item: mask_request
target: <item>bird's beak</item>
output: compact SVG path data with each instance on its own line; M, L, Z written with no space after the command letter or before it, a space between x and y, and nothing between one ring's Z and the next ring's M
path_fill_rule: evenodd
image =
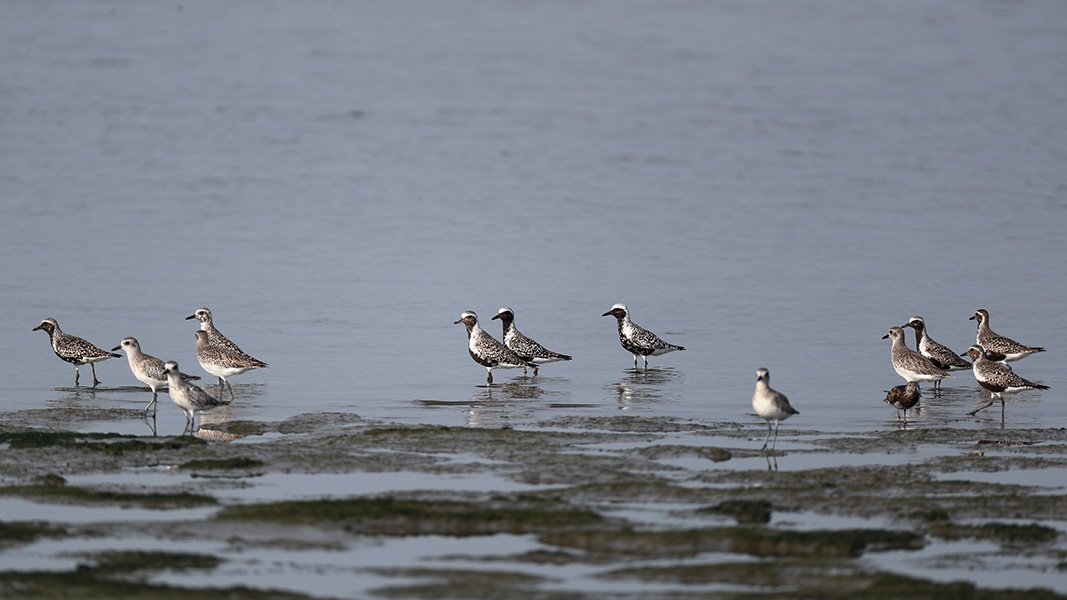
M185 318L185 320L188 320L196 318L196 315L194 314Z
M32 329L32 331L41 330L43 326L43 323L42 325L38 325L38 326Z
M120 345L113 348L112 349L111 351L113 352L117 351L121 349L121 343Z
M889 334L883 335L881 339L886 339L890 337Z
M968 320L976 320L977 318L977 314L975 314L968 318Z
M457 320L452 324L459 324L463 322L463 320L461 319Z
M603 314L602 317L610 316L613 314L610 311Z
M492 319L491 320L499 319L500 318L500 314L499 313L490 318Z

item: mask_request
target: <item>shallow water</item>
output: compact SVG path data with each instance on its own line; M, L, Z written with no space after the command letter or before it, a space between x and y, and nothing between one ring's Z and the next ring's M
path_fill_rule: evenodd
M964 414L986 398L968 372L957 372L940 398L927 394L912 427L950 427L985 431L1067 425L1060 349L1067 347L1065 223L1067 6L1055 1L948 3L708 2L367 3L181 3L12 4L0 24L0 182L2 186L0 413L30 410L142 409L150 398L120 358L96 365L101 387L73 389L72 367L56 359L36 324L54 316L64 330L109 349L133 334L146 351L196 374L193 310L208 305L220 330L271 367L232 378L238 401L205 420L281 421L306 412L342 412L382 421L496 428L544 427L551 418L626 414L761 427L749 405L757 367L767 367L801 414L782 424L781 451L806 447L793 433L854 434L898 427L883 391L902 382L890 367L887 328L922 314L933 337L961 352L974 340L973 310L987 307L995 331L1050 350L1014 364L1016 372L1053 388L1009 397L1003 422L995 406L972 418ZM513 308L521 331L575 360L544 366L536 378L499 370L493 387L467 353L459 313L472 308L499 338L493 315L502 304ZM615 302L628 303L635 321L688 350L652 358L649 371L635 373L605 312ZM177 436L185 420L162 393L155 429L137 417L63 418L54 426L85 431ZM780 457L781 469L812 467L804 455ZM764 467L747 457L727 468ZM862 454L847 461L894 460Z

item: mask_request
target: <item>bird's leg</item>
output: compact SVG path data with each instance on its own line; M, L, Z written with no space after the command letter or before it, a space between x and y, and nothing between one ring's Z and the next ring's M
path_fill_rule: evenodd
M538 367L535 365L533 368L533 375L536 376L538 375Z
M633 354L634 362L634 370L636 371L638 367L638 356L637 354Z
M226 380L226 385L229 390L231 396L231 400L235 400L235 397L232 389L232 385L227 381ZM194 422L195 420L195 413L194 415Z
M487 384L492 384L493 382L493 377L490 369L487 368Z
M974 410L967 413L967 414L972 416L984 409L989 407L994 403L994 399L991 397L990 401L982 406Z
M79 385L80 374L80 370L78 365L75 365L76 370L75 387L78 387Z
M157 399L157 392L153 390L153 397L149 405L145 408L144 413L147 415L149 408L154 409L156 405ZM156 412L157 411L153 410L153 419L156 415Z
M95 387L101 383L97 378L95 371L95 363L90 363L92 373L94 382L93 383L93 387Z
M647 359L647 355L643 355L642 357L644 362L644 370L647 371L648 366Z
M775 449L777 436L778 436L778 430L780 421L776 419L775 422L774 438L771 447L772 451Z
M761 449L761 451L765 451L767 449L768 443L770 439L771 433L771 429L770 420L768 419L767 421L768 433L765 439L765 441Z

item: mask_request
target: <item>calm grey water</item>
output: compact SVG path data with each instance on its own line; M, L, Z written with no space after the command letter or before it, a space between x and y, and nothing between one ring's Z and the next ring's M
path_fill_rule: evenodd
M882 391L903 381L890 368L886 328L922 314L934 338L963 352L974 338L973 309L989 308L994 330L1051 351L1016 364L1017 372L1052 386L1009 405L1007 427L1067 423L1067 403L1062 402L1067 201L1067 5L1054 1L953 3L892 1L863 3L689 2L479 2L10 3L0 19L0 181L3 205L0 411L68 405L134 407L144 395L111 387L137 385L122 358L97 365L103 389L72 395L72 367L55 359L43 333L30 330L49 315L66 330L108 348L132 334L146 351L199 373L190 314L202 304L214 310L217 327L272 367L236 377L239 418L274 420L307 411L350 411L368 418L445 424L522 425L567 414L636 414L748 423L755 369L764 365L802 413L789 426L849 431L890 425ZM499 337L493 315L502 304L515 309L520 330L576 360L547 366L522 390L494 389L492 408L471 408L486 396L484 370L468 358L459 313L472 308ZM615 301L629 304L634 320L689 350L651 360L661 371L635 378L606 311ZM962 372L927 414L960 427L999 426L999 418L964 418L979 395L970 373ZM181 414L164 401L160 432L180 431ZM104 422L90 427L120 431L140 424ZM522 381L515 371L499 371L498 382Z

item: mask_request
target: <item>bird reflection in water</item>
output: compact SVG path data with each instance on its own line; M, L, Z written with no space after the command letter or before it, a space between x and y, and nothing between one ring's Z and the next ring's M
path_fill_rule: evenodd
M617 382L613 384L609 384L608 389L614 392L617 397L620 410L628 410L635 405L647 404L663 400L667 392L667 386L677 384L683 376L673 368L657 368L651 367L646 370L635 371L627 370L625 375Z

